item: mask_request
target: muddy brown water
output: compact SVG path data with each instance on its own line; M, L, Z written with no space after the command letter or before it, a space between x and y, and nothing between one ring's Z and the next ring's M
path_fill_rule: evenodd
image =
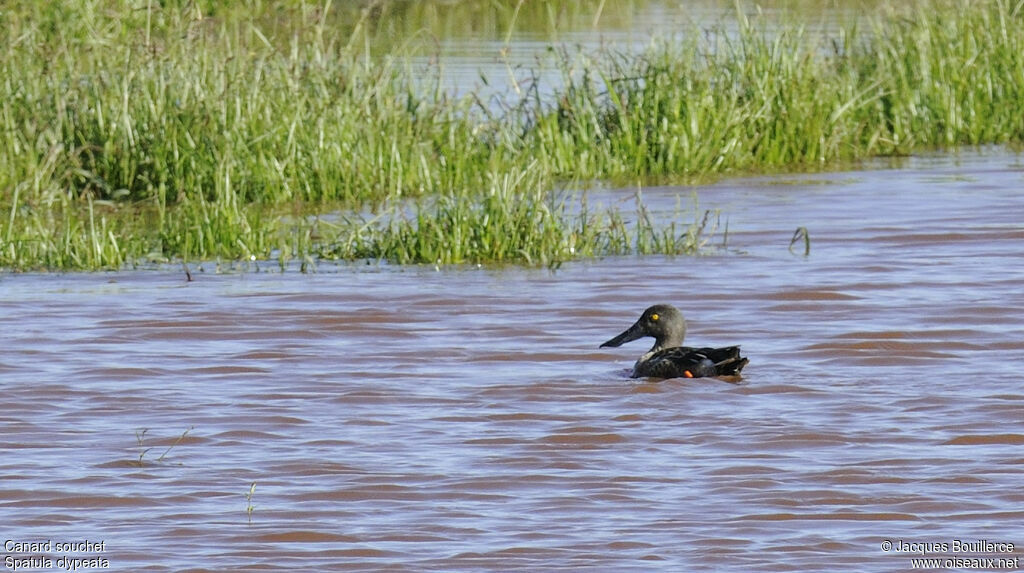
M105 560L110 569L130 571L328 570L469 571L905 570L920 550L951 560L955 541L1013 543L1015 549L986 545L958 556L1017 559L1024 545L1024 173L1020 157L1003 150L911 159L901 166L852 172L733 180L698 188L701 207L720 208L729 221L728 245L700 257L622 257L567 264L554 273L544 270L322 265L318 274L197 272L189 284L179 270L0 276L3 352L0 356L0 526L6 569L59 569L60 558ZM689 343L742 345L751 362L740 385L713 380L634 381L625 372L648 343L597 349L653 302L674 302L690 316ZM692 189L647 188L647 203L666 211ZM811 231L811 256L789 253L789 239L798 225ZM608 191L606 201L633 193Z

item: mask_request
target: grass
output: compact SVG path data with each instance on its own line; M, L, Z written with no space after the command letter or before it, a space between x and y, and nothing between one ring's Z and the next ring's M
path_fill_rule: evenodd
M430 41L389 46L382 40L397 23L414 39L410 22L431 20L445 3L295 3L283 8L259 2L177 2L90 0L43 3L10 1L0 13L0 36L9 47L0 64L0 269L103 269L170 261L261 259L302 260L304 268L323 258L384 259L400 263L504 262L551 265L574 258L629 253L693 253L708 239L708 216L692 208L667 221L652 217L639 199L632 210L590 205L586 194L561 192L594 181L695 180L724 173L814 169L871 156L908 154L916 149L1024 141L1024 16L1020 0L927 0L840 28L825 38L791 22L775 26L739 15L738 31L706 30L679 41L659 40L640 54L609 50L561 55L562 85L555 90L536 81L498 105L484 104L474 93L456 97L444 90L437 67L424 72L414 59ZM468 3L472 9L496 5L495 27L538 26L567 17L526 3ZM576 1L567 13L577 16L607 3Z
M726 172L808 168L879 155L906 154L923 147L1019 142L1024 135L1024 68L1022 4L996 0L982 3L920 2L907 13L894 12L872 21L866 30L850 24L831 38L819 39L795 24L768 31L742 19L736 36L721 33L702 43L697 37L684 44L659 42L641 57L602 57L586 66L582 80L567 79L569 89L552 112L538 119L532 144L554 160L559 173L580 171L579 156L587 176L607 178L639 175L697 175Z
M246 511L247 515L248 523L251 524L252 522L252 515L255 508L252 502L256 485L256 481L252 482L248 491L245 495L247 503Z
M194 428L194 426L190 426L156 459L156 463L163 462L172 449L181 443ZM148 432L149 428L144 428L135 430L137 445L142 449L145 436ZM137 465L141 468L144 464L144 457L154 446L143 448L139 453Z

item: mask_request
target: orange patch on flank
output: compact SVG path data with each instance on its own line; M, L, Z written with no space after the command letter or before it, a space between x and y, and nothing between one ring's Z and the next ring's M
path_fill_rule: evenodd
M693 378L693 374L688 370L683 373L686 378Z

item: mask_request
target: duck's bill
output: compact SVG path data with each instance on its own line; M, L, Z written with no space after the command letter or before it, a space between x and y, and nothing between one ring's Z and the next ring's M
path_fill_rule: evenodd
M622 333L600 345L600 347L617 347L623 344L643 337L645 334L642 328L638 322Z

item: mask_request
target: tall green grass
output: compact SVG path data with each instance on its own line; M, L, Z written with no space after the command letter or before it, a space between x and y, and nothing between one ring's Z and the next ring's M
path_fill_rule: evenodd
M874 155L905 154L923 147L1016 142L1024 139L1024 21L1021 0L927 0L846 26L829 36L809 33L797 23L772 26L737 15L739 27L696 31L681 41L659 40L641 54L607 50L562 55L562 83L555 89L539 85L497 106L486 105L472 93L458 98L443 90L440 71L416 64L433 35L409 33L411 22L449 8L433 3L242 3L87 0L42 3L9 1L0 13L0 76L0 268L100 269L165 260L379 258L402 263L518 262L550 265L576 257L637 252L693 253L706 239L707 221L699 212L668 221L653 219L639 200L633 210L588 205L585 195L557 192L595 180L630 182L652 177L682 182L728 172L816 168ZM467 2L472 9L495 6L497 28L558 21L568 12L510 3ZM397 28L409 39L387 51L381 40ZM578 13L606 2L568 2ZM404 17L398 28L388 14Z
M685 43L658 42L641 57L600 54L588 61L581 75L566 77L567 91L535 124L528 144L552 159L557 173L606 178L641 175L692 176L733 171L815 168L836 162L880 155L908 154L914 149L1022 141L1024 130L1024 2L993 0L984 2L919 2L907 11L890 11L872 20L842 27L836 35L822 38L795 24L769 29L741 18L735 36L721 31L707 39L695 36Z

